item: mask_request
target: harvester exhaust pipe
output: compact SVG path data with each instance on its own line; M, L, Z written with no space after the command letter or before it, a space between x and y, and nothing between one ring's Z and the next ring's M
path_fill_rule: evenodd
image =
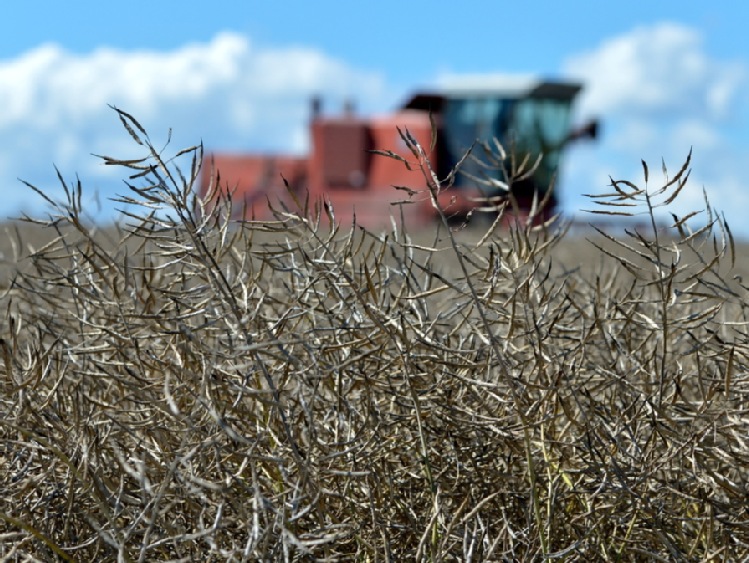
M310 120L314 121L321 117L322 113L322 99L320 95L313 95L310 100Z
M352 99L348 98L344 100L343 107L343 115L350 118L354 116L356 112L355 102Z

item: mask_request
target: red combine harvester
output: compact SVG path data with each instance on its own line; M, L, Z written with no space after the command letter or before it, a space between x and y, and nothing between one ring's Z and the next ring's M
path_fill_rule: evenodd
M218 177L219 192L233 191L234 209L246 219L272 220L268 202L278 209L280 201L293 211L296 207L284 183L284 178L301 202L309 195L311 201L323 199L332 203L336 220L349 225L355 213L357 223L373 229L388 225L392 216L399 220L402 215L409 226L422 226L436 218L436 212L426 192L415 196L399 210L392 203L408 198L392 186L403 186L420 191L427 186L418 166L409 171L403 163L370 151L391 151L415 162L397 130L407 131L424 147L439 178L445 178L475 141L492 143L495 138L518 153L544 156L534 175L512 185L521 213L530 211L534 194L545 195L559 166L562 152L570 142L583 138L595 138L598 126L595 120L576 130L569 127L572 102L581 89L580 84L526 80L503 79L500 83L458 84L435 91L417 93L393 114L377 117L360 117L349 104L340 115L323 116L320 99L313 99L310 124L311 152L307 158L284 155L209 154L203 163L200 194L205 196ZM472 209L481 205L479 198L503 194L501 188L486 187L487 180L504 180L500 170L468 158L464 163L451 189L441 191L439 201L448 216L464 216ZM557 200L552 192L544 216L555 213ZM430 152L433 120L437 130L437 142ZM474 152L480 160L483 151L477 148Z

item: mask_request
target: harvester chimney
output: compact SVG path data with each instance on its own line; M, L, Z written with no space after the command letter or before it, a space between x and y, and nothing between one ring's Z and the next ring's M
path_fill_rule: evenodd
M353 117L355 113L355 104L353 100L349 98L344 100L343 107L343 113L345 117Z
M322 112L322 99L320 95L313 95L310 102L310 117L311 121L315 121L321 116Z

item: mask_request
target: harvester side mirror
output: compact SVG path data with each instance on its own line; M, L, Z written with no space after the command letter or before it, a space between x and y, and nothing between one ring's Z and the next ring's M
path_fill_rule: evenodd
M592 119L587 123L580 127L571 131L567 137L566 143L583 139L587 139L596 140L599 134L600 125L598 119Z

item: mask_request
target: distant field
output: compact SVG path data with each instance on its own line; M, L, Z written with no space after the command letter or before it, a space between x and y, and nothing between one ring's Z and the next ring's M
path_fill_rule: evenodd
M555 266L569 270L582 270L586 272L592 272L600 268L615 267L615 261L598 250L590 241L594 241L606 248L611 248L612 244L592 229L585 230L578 227L557 245L550 257ZM16 260L17 254L24 256L28 255L30 247L38 250L58 235L52 229L24 223L15 222L0 225L0 284L5 285L11 274L19 265ZM420 230L408 233L416 244L430 246L437 240L445 260L441 265L445 267L454 267L455 258L447 243L444 231L435 224L434 228ZM737 275L749 280L749 244L737 240L735 247L736 257L732 275ZM469 246L474 245L485 235L488 228L487 223L482 223L478 226L465 229L457 229L455 233L457 240ZM95 237L107 248L116 249L121 236L114 227L104 227L95 229ZM276 235L263 234L255 237L259 244L279 239ZM506 230L497 230L489 239L506 236ZM482 254L486 249L486 244L475 251Z

